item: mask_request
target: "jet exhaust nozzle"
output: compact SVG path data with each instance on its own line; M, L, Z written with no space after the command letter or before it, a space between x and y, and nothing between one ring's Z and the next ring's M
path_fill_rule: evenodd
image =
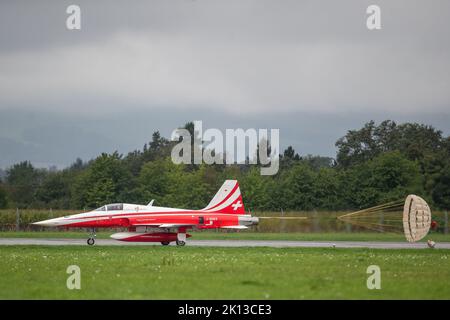
M259 223L259 219L258 217L244 216L242 218L242 216L238 218L239 224L240 225L249 226L253 225L257 225Z

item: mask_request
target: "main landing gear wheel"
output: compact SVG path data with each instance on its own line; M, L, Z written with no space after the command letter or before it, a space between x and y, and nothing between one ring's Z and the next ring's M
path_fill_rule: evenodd
M176 243L178 246L183 246L187 243L185 241L181 241L177 240Z
M169 244L171 243L167 241L164 241L160 243L164 246L170 245Z
M90 238L87 240L87 244L91 246L95 244L95 239L94 238Z

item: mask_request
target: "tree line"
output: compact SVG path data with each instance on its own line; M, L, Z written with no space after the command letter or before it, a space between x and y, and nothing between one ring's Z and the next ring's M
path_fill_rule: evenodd
M116 152L109 154L104 153L85 163L79 158L68 168L56 171L36 168L28 161L15 164L2 173L0 184L0 208L16 208L89 209L116 202L140 203L145 204L155 198L155 205L198 209L205 206L218 189L225 179L238 179L247 209L261 211L278 210L338 210L363 208L402 198L411 193L421 195L435 208L450 209L450 138L431 126L414 123L398 124L387 119L378 125L372 120L357 130L351 130L336 142L337 152L336 159L311 155L301 156L290 146L280 154L280 170L275 176L261 176L258 166L246 164L222 165L176 165L171 160L170 155L174 142L162 137L158 131L153 133L151 141L140 150L133 151L124 156ZM193 131L193 123L187 123L184 128Z

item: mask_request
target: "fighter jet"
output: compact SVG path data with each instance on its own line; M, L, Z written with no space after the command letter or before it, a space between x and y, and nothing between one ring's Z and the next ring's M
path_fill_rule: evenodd
M226 180L217 193L206 207L200 210L180 209L154 206L152 201L147 205L121 203L109 204L88 212L51 219L33 223L35 225L50 227L77 228L89 228L91 232L87 241L87 245L94 245L96 228L126 228L127 232L112 233L111 238L121 241L140 242L159 242L163 245L168 245L173 241L179 246L184 246L191 235L187 234L187 230L195 230L223 228L228 229L246 229L250 226L258 224L259 218L246 214L238 182L234 180Z

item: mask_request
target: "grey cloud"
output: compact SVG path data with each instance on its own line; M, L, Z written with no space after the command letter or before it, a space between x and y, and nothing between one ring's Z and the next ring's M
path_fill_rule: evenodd
M30 10L23 4L2 4L1 19L0 90L0 108L23 107L39 101L43 108L72 110L68 101L95 101L112 99L122 101L123 106L134 104L148 108L160 104L191 107L215 108L233 113L245 111L249 113L266 112L276 109L286 110L359 111L375 107L379 111L419 112L426 107L441 112L448 110L450 78L448 18L450 14L449 2L441 2L381 1L383 30L370 33L365 27L365 8L369 1L230 1L199 1L142 1L130 6L124 2L110 1L101 2L81 1L83 24L82 31L66 31L64 25L66 2L34 2ZM109 111L110 106L100 103L95 107L100 113ZM91 112L80 107L75 112Z

